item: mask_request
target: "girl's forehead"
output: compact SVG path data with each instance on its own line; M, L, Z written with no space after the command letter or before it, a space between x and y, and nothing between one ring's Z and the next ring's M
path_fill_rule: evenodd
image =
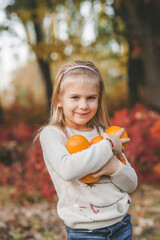
M63 84L62 89L61 88L63 94L67 93L74 94L74 93L77 94L97 94L95 95L99 94L99 84L97 84L97 82L90 78L85 78L85 79L80 77L72 78L65 79Z
M77 75L72 75L64 77L64 79L62 81L61 85L61 89L65 87L65 88L70 85L71 87L71 84L77 84L75 85L80 86L84 85L83 86L87 85L90 86L94 85L94 86L96 85L99 89L99 81L98 77L92 76L93 75L89 76L84 74L75 74Z
M97 84L93 82L85 81L87 82L70 82L67 84L66 85L64 91L65 94L66 92L72 94L76 93L79 94L95 94L97 95L99 91L98 90Z

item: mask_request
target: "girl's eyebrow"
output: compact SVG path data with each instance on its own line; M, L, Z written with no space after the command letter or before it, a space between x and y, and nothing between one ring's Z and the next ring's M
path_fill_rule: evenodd
M81 94L77 93L71 93L68 95L72 96L76 95L77 96L81 96ZM98 96L98 94L96 93L94 94L90 94L86 95L87 97L90 96Z
M87 96L98 96L98 94L90 94Z

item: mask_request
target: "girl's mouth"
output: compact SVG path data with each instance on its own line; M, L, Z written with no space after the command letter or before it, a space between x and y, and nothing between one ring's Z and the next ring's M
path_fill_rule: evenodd
M89 112L82 113L78 113L76 112L77 115L81 116L85 116L89 114Z

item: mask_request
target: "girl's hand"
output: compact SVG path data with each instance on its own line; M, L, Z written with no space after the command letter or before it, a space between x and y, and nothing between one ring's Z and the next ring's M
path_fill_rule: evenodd
M130 138L126 138L120 139L120 137L123 133L125 131L124 128L120 129L116 134L112 135L106 134L108 133L103 133L102 135L104 139L107 138L111 139L114 145L114 150L116 155L119 155L120 160L122 157L122 152L124 152L124 148L122 144L124 143L128 143L130 140Z
M101 177L103 175L111 175L113 174L118 170L119 166L119 161L116 155L113 155L111 159L97 172L93 174L90 175L94 178Z

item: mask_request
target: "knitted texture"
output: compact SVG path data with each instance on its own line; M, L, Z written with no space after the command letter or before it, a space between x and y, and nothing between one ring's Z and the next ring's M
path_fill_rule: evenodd
M40 135L40 140L43 152L44 160L58 196L57 213L67 226L77 229L95 229L109 226L118 222L127 214L130 203L131 203L129 193L133 192L137 186L137 177L135 172L127 160L127 165L120 163L118 171L111 176L102 176L99 181L91 185L81 183L78 179L98 170L108 162L113 155L113 154L109 141L103 140L80 152L71 155L66 148L67 137L65 135L59 128L52 126L47 126L42 131ZM80 134L87 138L89 142L94 137L98 135L97 129L87 132L83 132L68 128L67 127L68 138L76 134Z

